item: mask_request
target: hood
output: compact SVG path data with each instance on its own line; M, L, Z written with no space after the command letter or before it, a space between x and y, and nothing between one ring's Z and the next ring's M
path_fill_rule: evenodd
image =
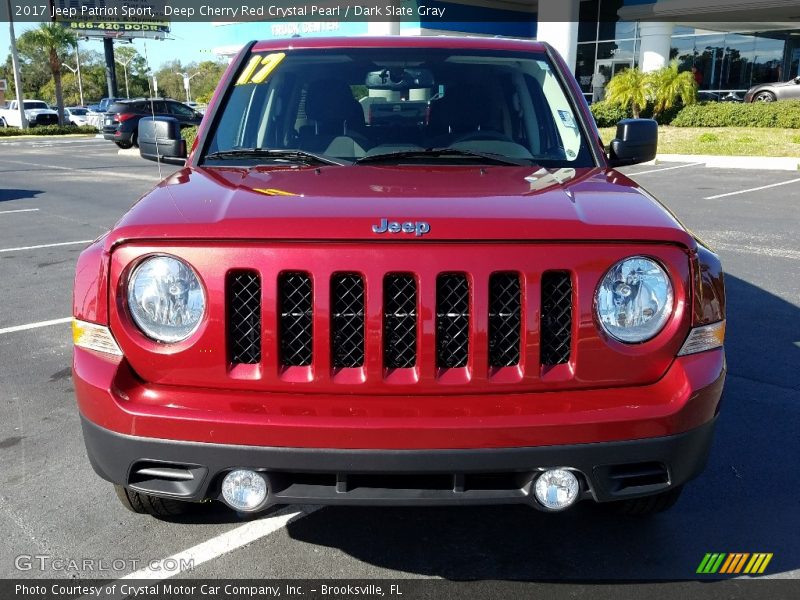
M42 114L58 114L57 111L50 109L25 109L26 117L31 116L36 116Z
M693 247L693 239L669 211L625 176L613 170L588 169L549 171L532 167L376 166L360 165L339 167L184 168L163 181L124 216L107 239L108 246L129 239L239 239L412 241L472 240L639 240L671 242ZM399 223L401 231L381 233L383 220ZM402 231L403 223L411 223L408 233Z

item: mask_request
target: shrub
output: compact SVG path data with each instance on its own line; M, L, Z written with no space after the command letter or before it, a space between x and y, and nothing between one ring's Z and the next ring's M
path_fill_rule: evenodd
M48 125L42 126L31 127L25 130L12 127L0 128L0 137L8 137L24 135L39 135L44 136L78 134L97 134L98 132L96 128L92 126L79 126L81 127L71 126Z
M692 105L683 108L671 124L677 127L745 127L768 128L800 128L800 101L780 101L769 103L752 103L748 104L717 102L711 102Z
M703 143L707 143L718 142L720 138L716 135L711 133L704 133L697 137L699 142Z
M616 105L611 104L606 101L603 101L590 104L590 109L596 121L598 127L614 127L619 120L633 117L630 107L626 109ZM683 107L679 105L666 110L658 115L653 115L652 107L648 107L642 111L640 116L644 118L655 118L660 125L669 125Z
M791 138L791 142L796 144L800 144L800 135L796 135Z
M197 135L198 128L195 126L191 127L188 127L181 130L182 137L186 142L186 146L187 152L190 152L195 139Z
M611 104L605 101L601 101L590 104L590 109L594 117L598 127L614 127L618 121L627 118L631 118L632 114L631 110L623 108L618 105Z

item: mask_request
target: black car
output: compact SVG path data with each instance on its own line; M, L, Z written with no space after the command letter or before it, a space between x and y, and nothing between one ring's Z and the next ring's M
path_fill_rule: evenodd
M104 138L115 142L120 148L125 149L138 145L137 140L138 123L141 118L147 116L169 116L178 119L182 128L199 125L202 119L202 114L175 100L163 99L142 99L122 101L112 104L105 114L103 130Z

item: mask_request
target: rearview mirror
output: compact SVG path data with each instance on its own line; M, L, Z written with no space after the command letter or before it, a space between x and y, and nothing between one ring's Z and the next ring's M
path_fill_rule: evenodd
M652 160L656 157L658 138L658 126L656 121L651 119L625 119L618 122L616 136L609 146L609 153L608 158L611 167L616 167L636 164Z
M434 78L432 73L429 69L415 68L388 68L377 71L368 72L365 83L367 88L375 90L383 90L402 91L414 88L431 88L434 84Z
M138 140L140 151L140 156L145 159L183 166L187 156L186 142L181 137L179 120L172 117L144 117L139 121L138 130Z

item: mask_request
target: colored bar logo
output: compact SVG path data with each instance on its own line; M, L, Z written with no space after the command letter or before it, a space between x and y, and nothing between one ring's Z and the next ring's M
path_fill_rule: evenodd
M773 557L773 553L706 553L696 571L697 574L763 574L767 566Z

